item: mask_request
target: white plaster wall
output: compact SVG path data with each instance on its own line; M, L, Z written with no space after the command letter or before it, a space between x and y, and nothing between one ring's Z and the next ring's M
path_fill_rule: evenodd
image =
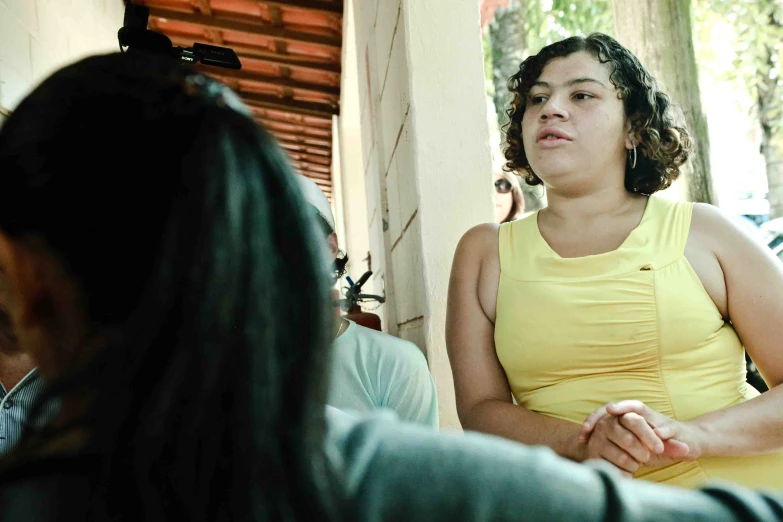
M407 299L407 292L399 293L391 260L396 238L391 228L399 222L399 216L390 210L399 198L395 175L390 176L390 165L394 152L394 140L399 133L405 114L395 105L390 103L392 96L387 89L389 78L389 61L399 16L400 0L364 0L352 3L355 23L356 53L360 114L360 129L364 166L364 177L368 223L369 249L372 261L373 279L367 289L377 293L386 292L388 303L375 311L381 315L385 331L394 334L399 332L399 322L405 320L398 317L397 298ZM393 71L392 76L405 73Z
M342 141L340 133L340 128L339 117L335 116L332 119L332 146L331 169L333 196L331 201L332 213L335 220L335 231L338 237L338 245L341 250L345 251L345 239L346 237L343 187L344 183L342 173Z
M492 221L491 184L486 181L492 168L484 79L478 3L472 0L403 0L410 99L410 111L406 120L411 133L409 158L416 178L419 205L417 217L421 228L421 269L424 281L422 293L425 297L424 332L429 363L438 388L442 426L458 426L452 376L446 352L444 332L448 283L452 259L457 243L466 230L477 224Z
M340 246L349 256L347 272L355 281L368 269L367 254L369 250L369 217L367 211L367 195L365 185L364 152L362 148L361 103L359 88L359 71L357 59L356 28L352 0L345 2L343 24L343 44L340 115L338 119L337 131L334 135L340 139L333 149L333 158L337 159L339 154L340 175L338 193L342 194L341 202L336 205L336 216L342 218L343 228L340 238ZM336 186L339 181L335 178Z
M492 220L490 175L492 170L483 75L483 57L480 36L478 3L474 0L365 0L354 3L360 129L370 245L374 270L384 278L389 301L383 312L385 329L417 344L426 354L439 391L442 426L458 426L451 373L446 353L444 336L447 289L452 258L458 240L470 226ZM344 160L342 174L345 190L351 182ZM344 90L343 105L349 93Z
M377 138L378 155L386 191L388 257L392 265L394 305L396 323L389 328L400 336L415 343L427 354L427 349L423 331L423 323L425 308L423 273L421 269L421 237L417 219L419 203L415 171L412 162L411 138L408 118L410 107L410 73L407 61L407 44L402 1L393 0L380 0L377 7L376 20L376 62L380 89L378 98L380 109L376 127L380 128Z
M124 8L122 0L0 0L0 105L11 110L39 83L57 69L88 55L118 50L117 32L122 25Z

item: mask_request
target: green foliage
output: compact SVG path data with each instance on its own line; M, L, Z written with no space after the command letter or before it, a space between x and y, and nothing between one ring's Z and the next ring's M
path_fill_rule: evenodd
M611 0L525 0L527 4L527 18L525 22L525 27L530 50L535 53L541 48L554 42L572 36L585 36L594 32L600 32L612 35L614 31Z
M752 93L759 110L759 119L768 138L780 137L783 127L783 76L780 71L783 46L783 0L695 0L694 13L697 31L696 41L699 57L709 62L717 59L712 50L716 30L723 34L724 38L733 39L733 68L723 71L722 75L734 81Z
M492 46L492 42L488 31L482 35L482 41L484 64L484 76L487 93L490 97L494 95L493 72Z

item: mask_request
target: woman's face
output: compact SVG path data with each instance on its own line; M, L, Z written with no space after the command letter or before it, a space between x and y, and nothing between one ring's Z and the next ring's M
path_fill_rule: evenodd
M28 237L13 238L0 231L0 306L3 310L0 330L5 341L12 340L14 344L5 346L6 350L11 346L33 359L43 377L48 378L56 376L94 356L94 346L86 341L90 325L87 319L87 309L77 280L71 276L68 268L43 240Z
M501 175L496 172L493 176L493 198L495 213L495 223L502 223L508 216L511 211L513 203L512 189L511 184Z
M581 51L562 58L553 59L544 68L540 76L530 89L522 122L523 143L530 166L548 187L561 190L582 189L598 181L603 185L614 182L624 183L626 149L633 147L627 130L623 103L610 80L610 69L588 52Z

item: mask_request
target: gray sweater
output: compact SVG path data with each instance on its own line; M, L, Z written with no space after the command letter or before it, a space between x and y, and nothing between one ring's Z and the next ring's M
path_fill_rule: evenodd
M344 477L350 500L362 521L463 521L467 522L512 521L576 521L659 522L783 521L783 494L755 492L732 484L713 485L696 491L623 478L607 468L582 465L563 459L547 448L529 447L496 437L472 433L439 433L427 428L399 422L387 415L378 415L362 419L328 408L329 434L326 447L329 457Z

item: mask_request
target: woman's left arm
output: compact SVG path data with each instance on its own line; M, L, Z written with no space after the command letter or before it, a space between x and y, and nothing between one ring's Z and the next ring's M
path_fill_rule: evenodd
M751 456L783 450L783 343L783 264L764 246L756 243L719 210L709 205L695 204L691 234L698 234L700 243L714 254L723 272L726 289L728 315L741 341L771 389L760 396L737 405L710 413L686 422L679 422L649 408L639 401L631 400L608 404L590 415L582 427L581 440L587 440L595 424L603 415L610 414L621 418L621 423L631 430L643 417L662 440L675 440L687 444L690 449L687 458L671 455L677 460L690 460L703 456Z
M699 227L698 233L708 242L723 271L726 288L729 317L743 345L769 386L771 390L756 398L735 406L708 414L691 421L700 436L701 453L705 456L744 456L768 453L783 449L783 348L783 265L768 248L757 243L744 233L725 215L714 206L697 204L694 208L694 225Z

